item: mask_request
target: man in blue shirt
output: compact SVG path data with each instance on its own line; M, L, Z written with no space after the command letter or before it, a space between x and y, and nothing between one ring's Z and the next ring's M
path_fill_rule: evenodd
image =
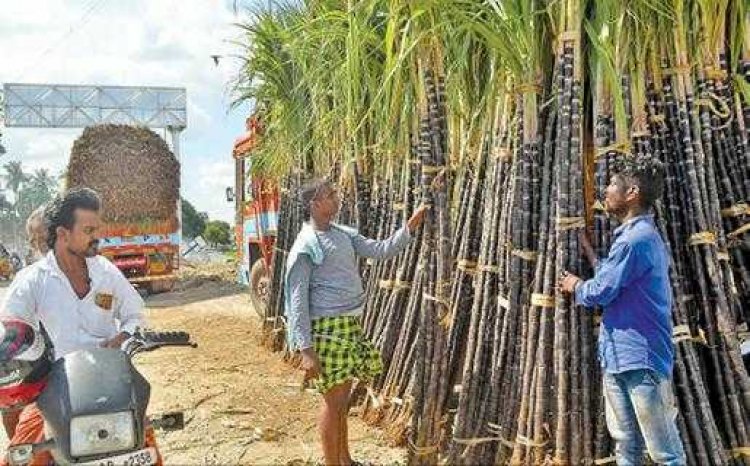
M607 426L616 444L617 465L643 465L645 447L654 462L667 465L684 465L686 460L676 421L677 412L672 391L672 372L674 356L671 313L672 294L669 276L669 255L654 222L652 207L663 191L663 165L649 156L627 157L617 174L612 177L605 193L605 209L622 223L614 232L614 240L607 258L598 261L588 240L582 235L583 252L595 268L595 277L586 281L564 271L559 284L561 291L572 295L576 304L587 308L602 307L604 311L600 330L598 351L602 369Z

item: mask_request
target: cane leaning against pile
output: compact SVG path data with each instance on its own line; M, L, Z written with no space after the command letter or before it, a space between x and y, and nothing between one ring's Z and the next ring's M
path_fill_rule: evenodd
M287 257L285 284L285 310L288 321L288 341L291 350L300 350L306 380L310 380L324 397L319 420L319 432L326 465L354 465L348 447L347 418L352 379L370 379L382 370L380 355L371 343L364 339L359 320L365 303L365 294L359 272L357 256L379 259L389 259L404 250L412 238L412 233L421 225L427 207L420 206L403 227L386 240L379 241L366 238L352 228L332 223L340 210L340 200L336 188L325 180L317 180L303 187L300 196L308 221L304 224Z
M613 243L606 258L598 260L586 236L582 235L583 252L595 268L595 277L586 281L564 271L559 284L562 291L573 295L576 304L590 308L601 306L604 310L599 337L599 356L602 368L608 430L616 444L617 465L642 465L645 448L655 463L673 466L685 464L686 459L676 423L677 412L672 391L672 373L674 358L672 338L672 292L669 277L669 255L654 222L653 205L661 196L663 187L663 165L647 156L624 159L622 167L611 179L605 193L605 206L609 214L617 218L622 224L614 231Z

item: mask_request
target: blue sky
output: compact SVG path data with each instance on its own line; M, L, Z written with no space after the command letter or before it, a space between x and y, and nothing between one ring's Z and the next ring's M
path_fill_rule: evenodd
M210 56L236 54L239 48L228 42L238 37L240 30L231 24L245 19L243 8L250 5L252 0L236 0L240 11L235 14L231 0L4 0L0 12L0 82L163 86L186 87L188 97L188 126L182 136L182 194L200 210L215 218L232 221L234 208L225 201L224 189L234 183L233 165L231 151L233 140L244 131L244 120L249 110L246 104L230 110L232 98L228 84L237 73L238 61L225 57L215 66ZM82 130L5 128L3 140L8 152L0 161L19 160L30 170L44 167L60 173L66 164L72 143Z

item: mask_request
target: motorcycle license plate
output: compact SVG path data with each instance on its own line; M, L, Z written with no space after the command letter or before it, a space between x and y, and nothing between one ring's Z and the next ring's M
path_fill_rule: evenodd
M76 463L80 466L149 466L154 465L157 461L157 454L155 448L152 447L122 455L100 459L95 461L83 463Z

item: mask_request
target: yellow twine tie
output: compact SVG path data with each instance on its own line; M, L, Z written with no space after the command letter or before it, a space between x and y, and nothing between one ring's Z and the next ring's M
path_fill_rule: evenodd
M549 440L546 440L542 442L535 442L527 437L522 435L518 435L516 439L517 444L529 447L543 447L548 444Z
M616 456L609 456L611 457L607 457L599 459L594 460L594 464L598 466L607 464L616 463Z
M726 236L729 238L734 239L743 234L749 231L750 231L750 223L746 223L746 224L730 233Z
M662 73L665 75L690 75L692 71L692 67L686 64L684 65L680 65L675 67L669 68L664 69Z
M702 329L699 329L698 336L694 337L691 333L689 326L682 324L684 325L675 326L673 329L673 343L677 344L684 341L689 341L702 344L707 346L707 341L705 337L705 334Z
M537 293L533 293L531 296L531 305L540 307L545 308L556 308L556 301L554 296Z
M423 293L423 299L437 303L446 307L449 307L449 303L448 301L435 296L431 295L427 293Z
M481 272L492 273L499 273L499 268L497 265L489 264L485 264L484 265L480 265L476 268Z
M509 299L505 296L501 295L498 295L497 300L498 298L498 305L503 308L507 310L510 308L510 303Z
M493 155L494 158L500 161L508 162L512 160L512 153L509 147L498 146L494 148Z
M417 456L427 456L432 454L438 452L439 448L439 445L431 445L423 447L416 446L410 439L408 444L411 451Z
M394 287L394 281L390 280L380 280L379 285L380 288L385 289L393 289Z
M601 157L606 155L611 152L615 152L620 153L625 155L629 155L631 151L631 145L629 141L622 141L603 147L596 149L596 157Z
M557 231L566 231L576 229L581 229L586 227L586 222L584 217L559 217L557 220Z
M536 260L538 255L537 251L516 249L511 252L511 254L527 261L532 262Z
M535 83L520 83L514 87L515 93L520 95L527 94L540 94L543 92L543 88L539 85Z
M716 244L716 237L715 233L709 231L705 231L694 234L690 237L688 241L688 245L693 246L704 244Z
M721 210L722 217L737 217L746 215L750 215L750 206L749 204L741 202L734 205Z
M728 75L726 71L720 68L713 66L708 66L704 68L704 72L707 79L717 81L726 80Z
M729 450L729 452L733 458L748 457L750 457L750 446L742 446L744 447L739 447Z
M423 165L422 168L422 172L425 174L435 174L440 173L444 168L445 170L445 166L444 166Z

